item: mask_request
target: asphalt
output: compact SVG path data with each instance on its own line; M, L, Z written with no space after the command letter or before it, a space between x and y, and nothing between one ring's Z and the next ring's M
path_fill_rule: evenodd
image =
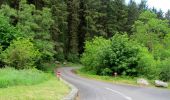
M170 90L157 88L140 87L125 85L120 85L104 82L83 78L73 73L72 74L72 69L75 69L70 67L67 67L58 69L61 73L61 77L65 80L77 87L79 90L79 99L82 100L170 100Z

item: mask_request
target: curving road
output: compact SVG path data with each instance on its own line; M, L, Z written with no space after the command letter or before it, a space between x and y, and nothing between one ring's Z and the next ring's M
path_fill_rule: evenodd
M75 86L79 89L79 95L80 100L170 100L170 90L161 89L153 88L137 87L125 85L119 85L103 82L92 80L80 77L71 72L71 70L74 68L66 67L64 68L57 69L61 72L62 76L63 80L64 79Z

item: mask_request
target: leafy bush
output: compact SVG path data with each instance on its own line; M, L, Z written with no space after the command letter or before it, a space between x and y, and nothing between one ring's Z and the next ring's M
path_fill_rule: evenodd
M32 85L40 83L49 79L50 79L51 75L49 74L44 73L35 69L31 69L27 70L29 69L25 70L27 69L21 70L16 70L12 68L2 68L4 69L0 69L0 88L4 88L6 87L20 85Z
M160 68L160 77L159 78L164 81L170 81L170 59L165 59L167 60L161 61Z
M80 61L79 60L78 54L70 53L69 53L67 57L67 60L70 62L76 63Z
M148 49L145 47L143 47L139 49L138 59L139 57L138 61L137 72L139 76L143 76L148 78L151 79L158 78L159 74L157 66L158 61L156 61L151 53L149 53Z
M109 40L105 39L101 37L96 38L91 41L87 41L85 47L85 51L81 59L81 62L86 66L85 69L85 70L89 71L93 71L93 73L101 75L112 75L113 72L117 72L120 75L127 75L134 76L146 74L148 75L148 74L151 69L147 68L151 65L155 68L154 64L152 64L154 60L152 56L149 54L148 50L139 44L135 41L129 39L127 35L119 35L117 34L114 36ZM145 63L145 59L147 59L150 61L146 61ZM149 71L146 70L150 69L149 70Z
M112 75L113 71L111 69L107 68L106 68L101 72L103 76L104 74L105 76L108 75Z
M86 66L85 69L85 70L89 71L93 71L93 73L97 74L101 74L101 70L103 66L104 67L102 64L104 55L105 55L105 51L104 53L105 50L109 50L110 42L112 41L108 40L107 40L101 37L96 37L91 41L86 41L85 47L85 51L82 56L81 58L81 62Z
M3 48L3 50L7 48L9 46L11 41L15 39L16 39L17 35L19 35L19 32L14 28L16 27L14 27L9 24L9 20L7 18L0 14L0 44Z
M19 69L29 68L33 68L35 66L34 63L37 62L35 61L39 59L40 55L40 53L34 46L30 41L29 39L20 39L22 38L18 39L12 42L8 48L4 51L2 53L2 55L1 53L3 59L2 60L9 66Z

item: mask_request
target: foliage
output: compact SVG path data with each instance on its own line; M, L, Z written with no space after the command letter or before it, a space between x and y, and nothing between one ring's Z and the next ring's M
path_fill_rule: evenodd
M110 40L107 40L101 37L97 37L95 38L91 41L86 41L85 47L85 51L82 56L81 61L86 67L87 65L86 70L90 71L90 70L97 74L100 74L99 70L100 72L101 68L99 67L102 67L103 58L102 58L104 54L104 50L109 50L110 42Z
M139 57L138 61L137 72L139 75L140 76L146 77L150 79L153 79L158 78L159 74L159 70L157 68L157 64L158 62L156 61L151 53L149 53L148 49L145 47L143 47L139 49L138 59Z
M140 15L139 20L136 21L133 27L133 33L134 31L132 38L133 38L139 42L143 44L152 52L156 46L160 44L166 33L167 35L170 31L169 27L168 29L168 24L167 20L165 20L157 19L155 14L150 12L151 11L146 11L144 12Z
M3 48L3 50L7 48L10 44L10 42L16 38L19 34L20 33L16 30L17 29L9 24L9 19L2 15L0 15L0 44Z
M14 100L25 100L29 99L34 100L59 100L63 99L65 95L69 93L70 90L69 87L62 82L57 80L56 78L50 78L50 80L46 81L42 82L44 83L38 84L37 84L29 86L15 86L1 89L0 93L1 97L1 99L6 100L11 100L11 97Z
M165 59L163 62L162 60L160 66L159 64L160 68L160 77L159 78L164 81L170 81L170 59L168 58L169 59Z
M113 74L113 71L111 70L112 69L106 68L100 73L105 76L109 76Z
M93 73L101 75L103 74L112 75L113 72L117 72L120 75L132 75L136 76L140 74L144 74L144 72L148 69L148 65L152 65L153 61L143 62L143 60L148 57L145 57L145 56L149 55L149 53L146 48L145 48L141 46L136 42L128 39L127 35L121 35L115 34L117 35L113 36L111 40L107 40L100 37L95 39L91 41L88 41L86 42L85 51L81 59L81 62L86 66L85 69L85 70L89 71L93 70ZM147 58L153 60L152 58L149 57ZM140 65L141 63L146 66L144 66ZM146 72L148 75L149 73L148 71L148 73Z
M20 38L12 42L8 48L4 51L2 53L2 58L3 58L2 60L9 66L14 67L18 69L31 68L35 67L35 63L38 58L39 60L40 54L40 53L34 46L30 41L29 39L22 39Z
M4 69L0 69L0 88L4 88L12 86L21 85L31 85L38 84L45 81L49 80L51 77L51 75L44 73L35 69L31 69L27 70L26 69L22 70L16 70L12 68L2 68Z

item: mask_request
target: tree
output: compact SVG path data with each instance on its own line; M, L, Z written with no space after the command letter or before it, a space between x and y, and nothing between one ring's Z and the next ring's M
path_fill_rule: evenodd
M129 4L128 5L128 14L127 27L127 32L128 34L132 34L132 26L136 20L137 20L139 16L139 12L138 7L136 3L137 2L135 2L132 0L130 0Z
M142 12L148 10L147 0L141 0L141 3L137 6L139 6L139 11Z
M67 24L67 6L65 1L61 0L50 0L50 1L48 5L50 8L51 6L52 17L54 21L54 22L51 27L50 30L51 36L53 40L54 42L55 40L55 50L57 53L57 55L55 56L57 59L58 60L64 60L64 56L66 56L66 54L64 54L64 50L66 50L65 46L66 44L66 34L68 29Z
M74 60L76 61L78 58L77 59L78 55L78 23L79 25L78 10L79 4L78 0L68 0L67 3L68 19L67 17L68 27L68 32L66 36L67 45L66 43L67 52L66 50L67 55L67 59L71 61L75 61Z
M133 27L133 35L132 37L147 47L148 47L149 51L152 52L159 50L161 45L162 45L162 40L166 37L164 36L170 32L170 30L168 26L167 20L162 20L157 18L156 14L153 13L149 11L146 11L144 12L140 15L139 20L136 21Z
M17 32L17 29L9 24L9 19L2 15L0 15L0 45L2 46L2 50L4 50L10 45L11 41L12 41L17 38L20 34L18 30Z
M80 0L79 13L79 18L80 22L78 28L78 42L79 54L82 54L84 51L84 43L86 38L87 28L86 16L87 12L86 14L87 8L86 0Z
M9 47L5 50L3 51L1 55L3 59L3 63L4 61L8 66L13 67L19 69L31 68L35 67L35 63L38 58L39 60L40 54L40 52L34 47L33 43L29 42L31 41L27 39L23 39L19 38L17 40L13 41Z
M165 17L166 19L170 20L170 10L168 10L165 15Z
M158 18L161 19L165 18L164 17L163 12L160 8L159 12L158 10L157 13L156 13Z
M150 74L148 73L151 73L151 69L148 68L150 67L155 68L154 64L152 64L154 60L152 56L152 55L149 54L148 50L144 47L140 45L140 44L133 40L129 39L127 35L123 35L117 34L110 39L105 39L101 37L97 37L90 41L87 41L85 47L85 51L82 56L81 61L85 66L84 68L86 72L87 71L94 73L92 74L105 75L112 75L114 71L115 73L116 71L119 75L123 75L136 76L145 74L146 76ZM145 61L145 59L149 60L150 61ZM147 66L150 65L152 66Z

